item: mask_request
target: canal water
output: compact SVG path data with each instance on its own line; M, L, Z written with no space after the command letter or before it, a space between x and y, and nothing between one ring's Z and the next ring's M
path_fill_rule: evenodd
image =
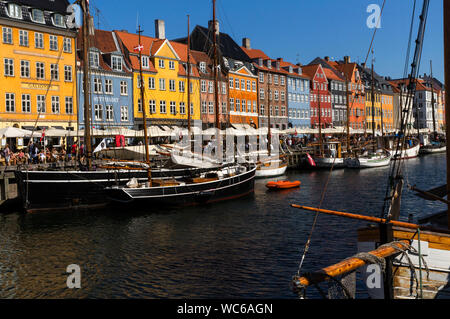
M265 187L266 180L257 180L254 195L247 198L205 207L175 211L155 211L150 207L141 211L87 211L50 213L30 215L14 213L0 215L0 298L283 298L296 298L290 287L292 276L297 273L302 253L313 223L314 214L290 208L292 203L315 207L319 205L325 184L329 181L322 208L375 216L381 213L389 171L388 167L368 170L337 170L331 173L327 171L291 171L282 179L299 180L303 183L300 189L269 193ZM302 271L314 271L356 254L356 230L367 223L335 217L320 215L312 239L310 250L306 256ZM445 155L430 155L407 161L404 171L407 182L424 190L445 184ZM424 201L405 189L402 204L402 219L406 221L410 213L417 219L445 209L443 204ZM66 267L72 264L79 265L81 270L81 289L68 289ZM312 287L308 292L309 298L321 298L316 290ZM358 284L357 295L364 298L363 288Z

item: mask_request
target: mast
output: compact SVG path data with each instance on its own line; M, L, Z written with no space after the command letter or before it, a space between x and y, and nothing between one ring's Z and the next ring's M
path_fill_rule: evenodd
M84 124L85 128L84 133L84 138L86 157L87 164L88 170L92 170L92 155L91 126L90 122L91 112L90 102L89 98L90 96L89 65L90 67L89 50L90 43L89 26L90 22L89 5L87 0L82 0L83 22L82 32L83 38L83 57L84 63L83 67L84 89Z
M431 78L430 83L431 87L432 105L432 110L433 128L433 136L436 141L437 133L436 127L435 112L435 101L434 97L433 80L432 62L430 59L430 64Z
M191 108L190 106L191 102L190 93L191 95L190 86L191 83L190 78L191 73L190 54L190 17L191 16L187 15L188 20L188 24L187 28L188 28L187 32L188 36L187 53L187 92L188 122L188 131L189 141L191 137Z
M347 117L346 125L347 135L347 152L349 155L350 149L350 112L349 95L349 91L348 87L349 87L348 75L346 74L345 73L346 83L345 81L346 89L346 103Z
M271 154L271 114L272 108L270 105L270 85L269 81L271 73L268 70L267 77L267 94L268 120L268 155L270 158Z
M380 91L380 96L381 94L380 101L380 105L381 121L381 132L383 138L384 136L384 129L383 112L383 93L381 88Z
M444 13L444 56L445 78L445 114L446 136L447 145L450 140L450 131L448 128L450 121L450 85L449 87L450 80L450 1L443 1ZM447 146L447 155L446 153L447 163L447 198L450 198L450 147ZM449 204L447 213L448 219L448 229L450 229L450 206Z
M139 24L138 29L138 38L139 56L139 60L140 86L141 102L143 113L144 136L144 140L146 159L146 163L148 166L147 172L149 185L151 188L152 184L151 175L151 171L149 155L148 138L147 129L146 110L144 94L144 87L142 67L142 52L143 48L141 45L141 33L143 32Z
M319 115L318 113L319 129L319 142L320 152L320 156L323 156L323 145L322 132L321 113L321 109L320 96L321 98L320 91L320 83L316 83L318 84L318 109ZM320 69L320 66L319 67Z
M376 145L375 126L375 104L374 106L375 100L374 81L374 68L373 59L372 59L371 78L371 89L372 109L372 127L373 141L373 151L375 154L376 150Z
M221 126L219 113L219 109L218 104L219 106L218 89L218 58L217 41L216 18L216 0L213 0L213 55L214 53L213 60L213 64L214 84L214 88L215 110L215 117L216 127L219 131L221 128Z

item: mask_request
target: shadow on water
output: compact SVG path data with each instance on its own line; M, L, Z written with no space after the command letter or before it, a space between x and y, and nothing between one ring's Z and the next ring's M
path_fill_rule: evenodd
M278 180L301 180L301 188L277 192L268 191L265 185L268 180L256 180L254 195L237 200L210 205L176 210L136 209L88 211L68 211L30 215L16 214L0 215L0 298L259 298L297 298L290 288L292 276L296 274L304 247L311 230L314 214L291 208L292 203L315 207L319 206L325 184L329 182L321 208L378 216L381 212L389 168L368 170L337 170L331 174L327 171L292 171ZM314 271L356 254L356 230L366 223L320 214L302 271ZM445 176L445 156L432 156L409 161L407 165L409 183L427 189L440 185L442 176ZM402 204L402 219L412 211L418 219L441 209L441 204L421 200L405 189ZM72 290L66 288L66 267L71 264L80 264L82 274L81 289ZM311 291L310 297L321 298L316 292Z

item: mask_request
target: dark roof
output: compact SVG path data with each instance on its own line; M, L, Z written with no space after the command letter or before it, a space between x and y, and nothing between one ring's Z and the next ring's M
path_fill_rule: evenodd
M69 5L70 4L68 0L15 0L13 1L7 1L9 2L19 4L30 7L63 14L67 14L66 10Z
M69 15L66 11L67 7L70 3L66 0L15 0L6 2L4 1L0 1L0 17L15 21L18 19L10 18L7 14L7 4L10 3L18 4L22 6L22 21L39 25L44 25L32 21L31 18L32 9L39 9L44 11L45 25L48 26L61 29L67 29L55 26L52 21L52 14L57 13L64 15Z
M378 75L374 70L374 85L375 89L381 90L382 93L388 93L388 94L393 92L391 83L384 78L385 77ZM362 81L362 83L366 85L366 90L370 90L371 88L371 83L372 79L371 74L371 68L363 67L359 65L358 64L358 69L360 73Z
M319 57L317 57L307 65L314 65L319 64L323 66L324 72L326 72L326 75L329 80L345 81L345 78L343 74L334 68L325 60ZM324 71L326 70L329 72Z
M242 49L228 34L220 32L217 41L219 45L219 56L222 56L236 60L244 62L252 62ZM191 34L191 48L195 50L205 52L210 55L212 53L213 35L211 31L207 28L197 25L194 29ZM173 40L173 41L182 43L187 44L187 37L183 38Z

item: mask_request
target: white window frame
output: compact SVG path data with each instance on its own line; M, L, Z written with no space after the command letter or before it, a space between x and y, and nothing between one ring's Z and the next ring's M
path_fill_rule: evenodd
M52 114L59 114L60 112L60 100L59 96L52 96L51 98L51 102Z
M113 122L114 120L114 109L113 105L106 105L105 108L105 121L109 122Z
M111 79L105 79L105 94L113 95L113 80Z
M2 42L5 44L13 44L13 35L12 28L6 27L2 27Z
M29 47L29 32L25 30L19 30L19 46Z
M22 107L22 113L31 113L31 95L29 94L23 94L21 95Z
M52 51L58 51L58 37L53 35L50 35L49 38L49 49Z
M129 117L128 106L121 106L121 122L127 122L129 121Z
M7 77L13 77L15 76L14 67L14 59L6 58L4 58L4 76Z
M46 111L46 106L45 95L37 95L36 98L37 112L40 113L45 113Z
M128 96L128 85L127 81L121 81L120 84L120 94L123 96Z
M44 34L42 33L35 32L34 34L35 44L35 48L40 49L44 49Z
M72 114L74 113L73 104L73 97L69 96L66 96L65 99L65 110L66 114Z
M26 60L21 60L20 62L21 78L30 78L30 73L31 69L30 65L30 61Z
M73 82L73 73L72 66L68 65L65 65L64 68L64 81L67 82Z
M15 93L5 93L5 111L9 113L14 113L15 111Z
M63 51L66 53L72 53L72 39L70 38L63 38Z

